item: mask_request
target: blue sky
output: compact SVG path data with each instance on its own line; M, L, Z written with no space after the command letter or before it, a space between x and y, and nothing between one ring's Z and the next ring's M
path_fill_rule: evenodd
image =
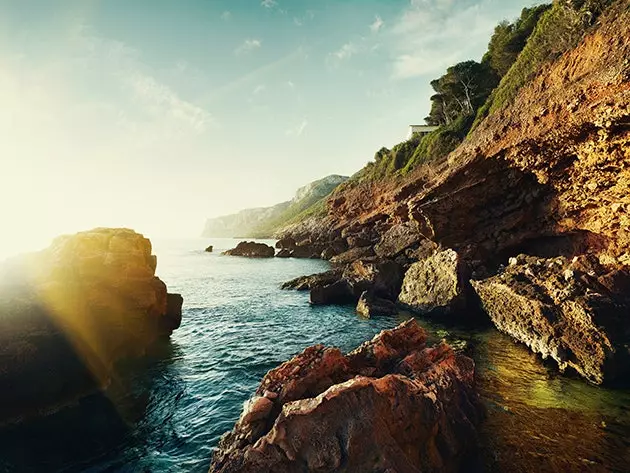
M350 174L362 167L382 145L390 147L403 139L410 123L422 122L429 109L430 80L439 77L448 66L465 59L480 59L495 25L502 19L514 19L523 7L539 2L508 0L109 0L0 0L0 125L6 138L0 141L0 202L3 221L17 240L27 234L52 235L97 226L125 225L150 235L198 235L206 218L248 207L269 205L289 198L298 186L331 173Z

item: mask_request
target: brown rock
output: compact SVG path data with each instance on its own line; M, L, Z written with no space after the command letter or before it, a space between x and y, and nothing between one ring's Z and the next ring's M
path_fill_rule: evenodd
M341 269L335 269L307 276L302 276L282 284L281 289L294 289L300 291L310 289L317 286L324 286L329 285L340 280L343 273Z
M359 300L356 307L356 312L363 317L370 318L373 316L379 316L394 315L398 313L398 310L396 304L389 300L378 298L371 295L368 291L364 291Z
M338 264L347 264L357 260L362 259L368 257L374 256L374 251L372 247L362 247L358 248L353 248L330 259L331 263Z
M274 257L275 253L274 248L263 243L251 242L242 241L238 244L236 248L224 252L223 255L259 258L257 257L264 258Z
M348 283L342 279L331 284L323 286L315 286L310 289L310 303L314 305L349 304L350 303L354 303L356 299L352 289Z
M287 258L291 257L292 254L290 250L286 249L282 249L274 256L281 258Z
M630 273L622 268L608 268L601 266L593 257L580 257L571 262L563 257L548 259L520 256L512 260L503 273L482 281L471 281L481 300L484 308L497 328L529 346L532 351L555 360L561 370L571 368L590 381L597 384L622 378L630 369L627 347L630 337L627 319L630 314L629 294L624 290L630 283Z
M468 297L468 269L454 250L444 250L416 263L412 264L406 274L398 300L402 304L414 311L425 314L431 313L440 314L447 314L461 312L466 308Z
M474 365L472 360L454 353L447 345L427 348L425 332L412 320L392 330L383 332L347 356L343 356L339 351L318 346L309 348L301 354L265 376L258 391L270 390L280 394L264 426L259 422L247 423L241 418L232 431L223 437L215 454L210 469L210 473L285 473L303 471L327 473L340 472L347 473L380 472L416 473L420 471L457 471L466 455L475 445L475 426L480 420L480 408L474 389Z
M17 259L7 265L6 273L0 273L0 385L12 388L0 391L0 423L15 417L25 418L50 408L62 406L107 385L116 372L116 365L121 359L143 356L155 341L172 333L181 323L183 297L177 294L168 294L166 285L155 276L156 259L149 240L131 230L100 228L74 235L57 238L48 249Z
M412 222L405 223L393 226L383 234L380 242L374 248L376 255L382 258L393 258L402 253L407 249L419 243L423 238L419 232L416 224Z

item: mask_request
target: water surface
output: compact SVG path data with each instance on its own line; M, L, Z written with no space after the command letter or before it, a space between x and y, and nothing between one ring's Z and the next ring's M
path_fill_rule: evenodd
M96 396L43 420L0 432L0 472L205 472L220 436L233 427L245 400L251 396L264 373L312 344L321 343L349 350L386 328L393 327L409 316L362 319L356 316L352 307L309 307L307 293L279 290L280 283L297 276L327 270L328 263L316 260L270 259L246 259L219 255L220 250L235 246L236 240L154 240L154 251L158 256L158 273L172 292L181 292L185 299L183 325L151 360L127 368L128 376L123 386L114 386L107 398ZM472 331L422 321L436 336L457 342L464 339L477 363L479 390L489 413L481 434L484 447L478 468L494 471L628 471L630 463L630 392L592 387L581 381L561 376L524 348L490 328ZM202 250L212 242L216 252L209 254Z

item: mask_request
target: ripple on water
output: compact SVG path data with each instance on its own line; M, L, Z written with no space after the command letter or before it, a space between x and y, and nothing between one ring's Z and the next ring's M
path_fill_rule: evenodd
M277 289L284 280L327 269L323 261L282 259L250 260L200 252L210 241L157 241L154 246L159 258L158 272L173 292L181 292L185 300L183 326L173 335L171 344L151 363L128 369L133 393L120 396L110 392L111 399L93 398L74 409L23 427L0 433L0 472L90 472L207 472L212 452L222 434L231 429L265 372L314 343L338 346L347 352L383 329L391 328L405 318L358 319L352 307L309 307L307 294ZM429 330L470 341L477 364L479 390L489 411L482 435L485 445L483 463L489 471L618 471L630 464L628 439L630 435L629 393L596 388L580 381L557 375L526 349L493 330L471 332L424 322ZM214 241L215 252L235 245L235 241Z

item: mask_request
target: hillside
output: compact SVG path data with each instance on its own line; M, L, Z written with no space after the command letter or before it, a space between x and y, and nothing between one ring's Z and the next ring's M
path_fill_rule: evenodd
M518 252L574 255L588 248L610 261L628 264L630 240L628 154L630 112L629 15L627 1L557 2L543 13L522 50L485 103L477 112L478 124L452 152L443 156L423 156L412 166L408 166L410 158L421 152L432 137L414 138L390 150L380 150L376 160L335 191L328 201L328 213L323 217L306 219L288 228L283 234L298 241L309 238L322 244L342 236L360 235L377 244L398 226L407 224L417 229L421 237L461 252L468 260L493 265ZM389 173L380 163L389 159Z
M292 200L280 203L270 207L246 209L234 214L207 219L202 237L231 237L254 238L269 238L286 225L302 219L308 216L325 214L325 200L336 187L347 180L347 177L338 175L330 175L299 188Z

